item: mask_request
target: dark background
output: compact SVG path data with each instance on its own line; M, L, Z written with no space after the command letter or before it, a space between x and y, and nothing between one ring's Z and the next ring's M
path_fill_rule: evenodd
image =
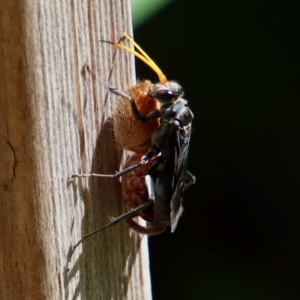
M189 169L197 178L197 183L184 196L185 210L175 234L167 233L150 238L151 266L154 300L167 299L300 299L299 216L300 210L299 181L299 136L300 88L299 7L288 1L236 1L232 0L222 1L211 0L191 1L177 0L167 7L149 21L135 30L135 39L161 68L168 78L178 80L185 89L185 95L195 116L189 158ZM157 81L155 74L147 67L137 62L137 76Z

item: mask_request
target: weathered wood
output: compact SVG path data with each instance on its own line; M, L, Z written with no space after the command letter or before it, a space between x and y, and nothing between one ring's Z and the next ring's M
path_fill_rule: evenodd
M87 0L63 1L0 0L0 45L1 61L0 84L0 225L0 299L151 299L151 293L148 264L147 239L131 231L125 223L108 229L84 242L76 251L69 265L70 271L65 270L69 248L83 235L107 223L109 216L115 216L126 210L121 200L120 181L111 179L69 179L72 172L91 172L112 173L119 168L123 155L114 148L109 117L117 97L108 93L100 80L107 80L112 66L114 71L110 83L121 88L134 83L133 56L120 50L112 64L114 50L109 44L99 43L99 39L116 40L125 32L132 34L129 1L106 1Z

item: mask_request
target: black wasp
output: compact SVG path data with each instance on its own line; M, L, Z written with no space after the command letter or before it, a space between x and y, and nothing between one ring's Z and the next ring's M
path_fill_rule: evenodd
M172 232L174 232L183 210L182 202L183 192L195 183L195 178L187 169L187 160L193 114L187 105L187 101L181 98L184 93L182 87L174 81L169 81L158 67L130 36L124 33L124 38L133 43L137 51L119 43L106 42L133 54L144 62L157 73L160 83L152 84L148 81L142 82L124 92L109 85L106 85L110 91L120 96L114 116L114 129L116 140L120 147L135 152L126 162L123 170L113 175L101 174L75 174L71 177L85 177L92 176L118 178L122 176L123 193L126 201L131 210L115 218L105 226L83 237L73 248L69 257L71 256L77 246L86 238L100 231L125 219L132 228L138 232L150 235L161 233L169 224ZM140 216L147 221L149 226L143 227L133 220L135 216ZM143 197L137 197L134 190L138 188L145 191L137 193Z

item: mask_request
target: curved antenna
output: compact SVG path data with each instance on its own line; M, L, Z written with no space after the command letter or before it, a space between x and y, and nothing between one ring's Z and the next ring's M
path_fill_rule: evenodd
M158 76L159 80L161 84L165 84L168 81L166 77L161 70L156 64L147 54L128 34L124 33L124 34L123 38L129 40L134 46L138 51L136 51L122 44L103 40L100 41L111 44L115 46L133 54L134 55L150 67Z

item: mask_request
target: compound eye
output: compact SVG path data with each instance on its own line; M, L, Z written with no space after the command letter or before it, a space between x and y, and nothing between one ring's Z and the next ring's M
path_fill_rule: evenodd
M172 102L176 100L181 96L183 95L183 90L181 86L175 82L170 81L165 84L162 84L158 83L153 85L148 92L150 96L154 98L163 103Z
M176 92L175 94L173 91L169 90L160 90L155 93L155 97L153 98L155 98L162 102L166 102L173 101L174 98L177 98Z

